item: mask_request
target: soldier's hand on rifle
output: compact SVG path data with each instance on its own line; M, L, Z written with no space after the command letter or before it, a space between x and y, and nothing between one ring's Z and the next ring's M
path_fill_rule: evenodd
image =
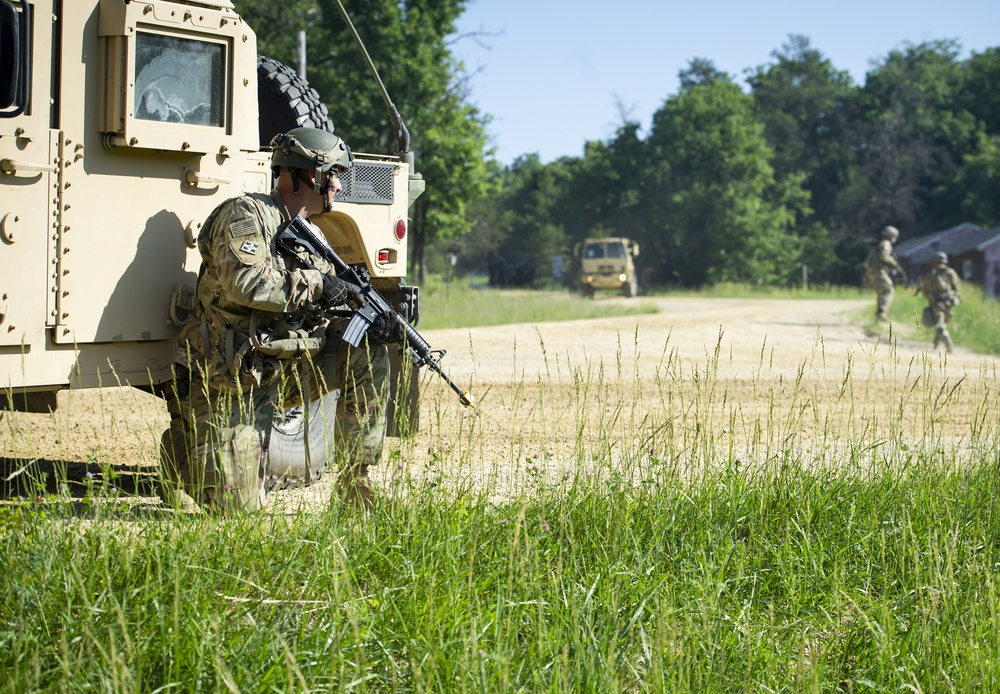
M368 330L367 334L370 340L381 343L390 343L398 341L399 337L396 322L387 316L381 314L376 316Z
M328 308L344 304L356 294L352 285L330 274L323 274L323 287L321 296L321 300L324 306Z

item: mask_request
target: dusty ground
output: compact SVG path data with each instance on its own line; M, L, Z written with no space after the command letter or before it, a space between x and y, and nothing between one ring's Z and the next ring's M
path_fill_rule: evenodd
M765 458L793 448L825 460L862 442L903 441L953 452L993 440L997 417L996 360L961 349L946 357L931 348L929 335L912 324L872 331L862 328L872 301L829 301L661 298L657 314L543 324L428 331L423 334L431 344L448 350L444 365L453 378L478 396L479 411L462 410L453 393L431 374L425 374L420 434L410 440L389 439L384 463L372 475L381 487L402 490L441 483L480 486L501 497L516 487L576 472L582 461L628 461L697 464L715 453ZM6 413L0 421L0 451L8 496L24 492L23 481L55 469L66 469L75 495L82 492L77 484L103 480L109 468L115 472L113 484L136 500L153 503L155 445L167 421L160 401L134 389L60 393L60 409L53 415ZM325 504L330 495L329 478L306 490L285 490L272 495L272 502L285 506ZM627 308L629 299L597 298Z

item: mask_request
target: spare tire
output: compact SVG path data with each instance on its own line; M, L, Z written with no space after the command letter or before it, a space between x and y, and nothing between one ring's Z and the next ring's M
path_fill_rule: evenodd
M259 142L261 148L267 147L274 136L297 127L308 126L334 133L334 127L327 108L317 93L297 72L277 61L263 56L257 58L259 126Z
M276 412L270 437L269 454L268 486L272 489L307 484L320 478L327 469L327 461L333 459L333 446L334 422L339 392L334 392L309 404L307 413L302 407ZM331 132L335 131L327 108L318 95L297 72L277 61L264 56L257 56L259 128L259 143L261 148L267 147L275 135L299 127L308 126ZM317 425L307 433L307 415Z

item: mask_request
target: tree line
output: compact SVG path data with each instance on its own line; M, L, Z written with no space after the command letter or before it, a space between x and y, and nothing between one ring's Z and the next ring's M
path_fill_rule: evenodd
M858 267L882 226L892 223L910 238L968 221L990 228L1000 222L1000 47L963 57L956 39L907 43L876 60L860 86L800 35L790 35L768 63L745 71L743 86L707 58L694 57L679 75L679 90L666 96L647 128L625 115L612 138L585 142L582 156L542 163L536 154L524 154L508 166L495 161L488 146L489 115L479 112L466 85L467 71L449 49L467 0L344 0L373 57L394 100L414 134L413 148L428 189L413 211L411 250L418 276L444 256L444 249L457 250L463 266L477 271L510 259L530 260L544 273L555 255L567 256L584 237L599 235L628 236L644 247L637 264L648 283L696 287L719 281L793 284L806 264L814 281L853 285L858 279ZM259 52L294 65L295 31L309 29L309 82L326 98L337 127L357 150L386 151L393 135L378 94L331 0L237 0L237 8L258 31Z

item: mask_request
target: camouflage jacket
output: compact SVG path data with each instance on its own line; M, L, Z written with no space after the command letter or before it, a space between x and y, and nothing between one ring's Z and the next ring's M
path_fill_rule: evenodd
M205 374L204 378L219 387L244 388L273 381L289 358L301 357L311 348L321 347L326 324L317 321L311 302L320 297L323 285L322 274L332 270L321 258L307 259L317 269L309 269L275 252L275 237L287 222L284 203L276 190L268 194L250 194L224 201L208 216L197 241L202 262L197 284L195 305L188 322L178 337L177 362ZM287 353L258 349L262 340L281 339L288 348Z
M957 303L958 292L960 285L960 280L957 274L952 268L945 266L931 267L923 272L920 282L920 290L927 300L934 303L947 301L953 303Z
M889 272L899 267L898 263L893 254L892 245L890 241L883 239L870 252L865 263L865 270L869 273Z

